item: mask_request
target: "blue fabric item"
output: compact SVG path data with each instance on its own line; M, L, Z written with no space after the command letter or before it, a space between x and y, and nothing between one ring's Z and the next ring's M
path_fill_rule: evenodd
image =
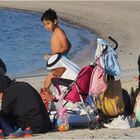
M105 69L106 73L110 75L116 76L120 75L121 72L119 64L117 60L117 54L116 53L111 46L108 46L107 50L107 54L106 52L104 56Z
M112 47L111 44L110 45L107 41L100 39L98 43L100 43L102 45L106 45L107 47L107 48L104 54L103 55L103 59L105 66L105 70L107 74L111 75L116 76L120 75L121 72L119 64L117 58L118 58L117 54Z

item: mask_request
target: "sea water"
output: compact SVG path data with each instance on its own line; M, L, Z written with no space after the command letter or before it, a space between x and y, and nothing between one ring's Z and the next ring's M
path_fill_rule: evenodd
M16 77L25 76L37 75L37 74L45 72L45 67L46 63L43 57L45 53L46 52L50 53L51 52L50 47L50 39L51 33L47 32L44 28L40 20L41 14L22 11L17 11L5 9L0 8L0 58L4 61L6 65L8 70L7 73L9 76L18 76ZM82 59L77 57L83 53L87 53L92 51L85 51L89 48L93 47L91 42L95 42L97 36L91 33L93 32L87 29L61 21L59 21L60 27L64 28L63 29L66 33L72 45L72 46L71 50L69 54L69 58L73 60L75 58ZM88 57L90 55L88 54L84 54Z

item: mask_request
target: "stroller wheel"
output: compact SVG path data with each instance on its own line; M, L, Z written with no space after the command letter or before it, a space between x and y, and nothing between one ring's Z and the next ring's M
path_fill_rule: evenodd
M88 126L89 129L92 130L96 128L97 126L96 122L92 121L89 121Z

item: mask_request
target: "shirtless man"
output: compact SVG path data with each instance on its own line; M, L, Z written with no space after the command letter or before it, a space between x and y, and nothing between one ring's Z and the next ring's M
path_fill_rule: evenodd
M46 10L43 14L41 18L42 23L43 21L44 26L47 31L52 32L51 41L50 39L51 52L52 50L51 54L46 53L44 56L45 60L47 60L50 56L54 54L59 53L66 55L70 49L71 48L71 44L66 35L64 31L60 28L58 24L57 15L55 11L51 9L47 9L49 10Z

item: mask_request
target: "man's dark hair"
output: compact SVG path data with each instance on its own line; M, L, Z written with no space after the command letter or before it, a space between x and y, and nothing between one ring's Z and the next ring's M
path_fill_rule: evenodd
M45 20L49 20L53 22L55 21L53 20L57 20L57 15L55 11L49 8L49 9L44 12L41 18L42 23L44 19Z

